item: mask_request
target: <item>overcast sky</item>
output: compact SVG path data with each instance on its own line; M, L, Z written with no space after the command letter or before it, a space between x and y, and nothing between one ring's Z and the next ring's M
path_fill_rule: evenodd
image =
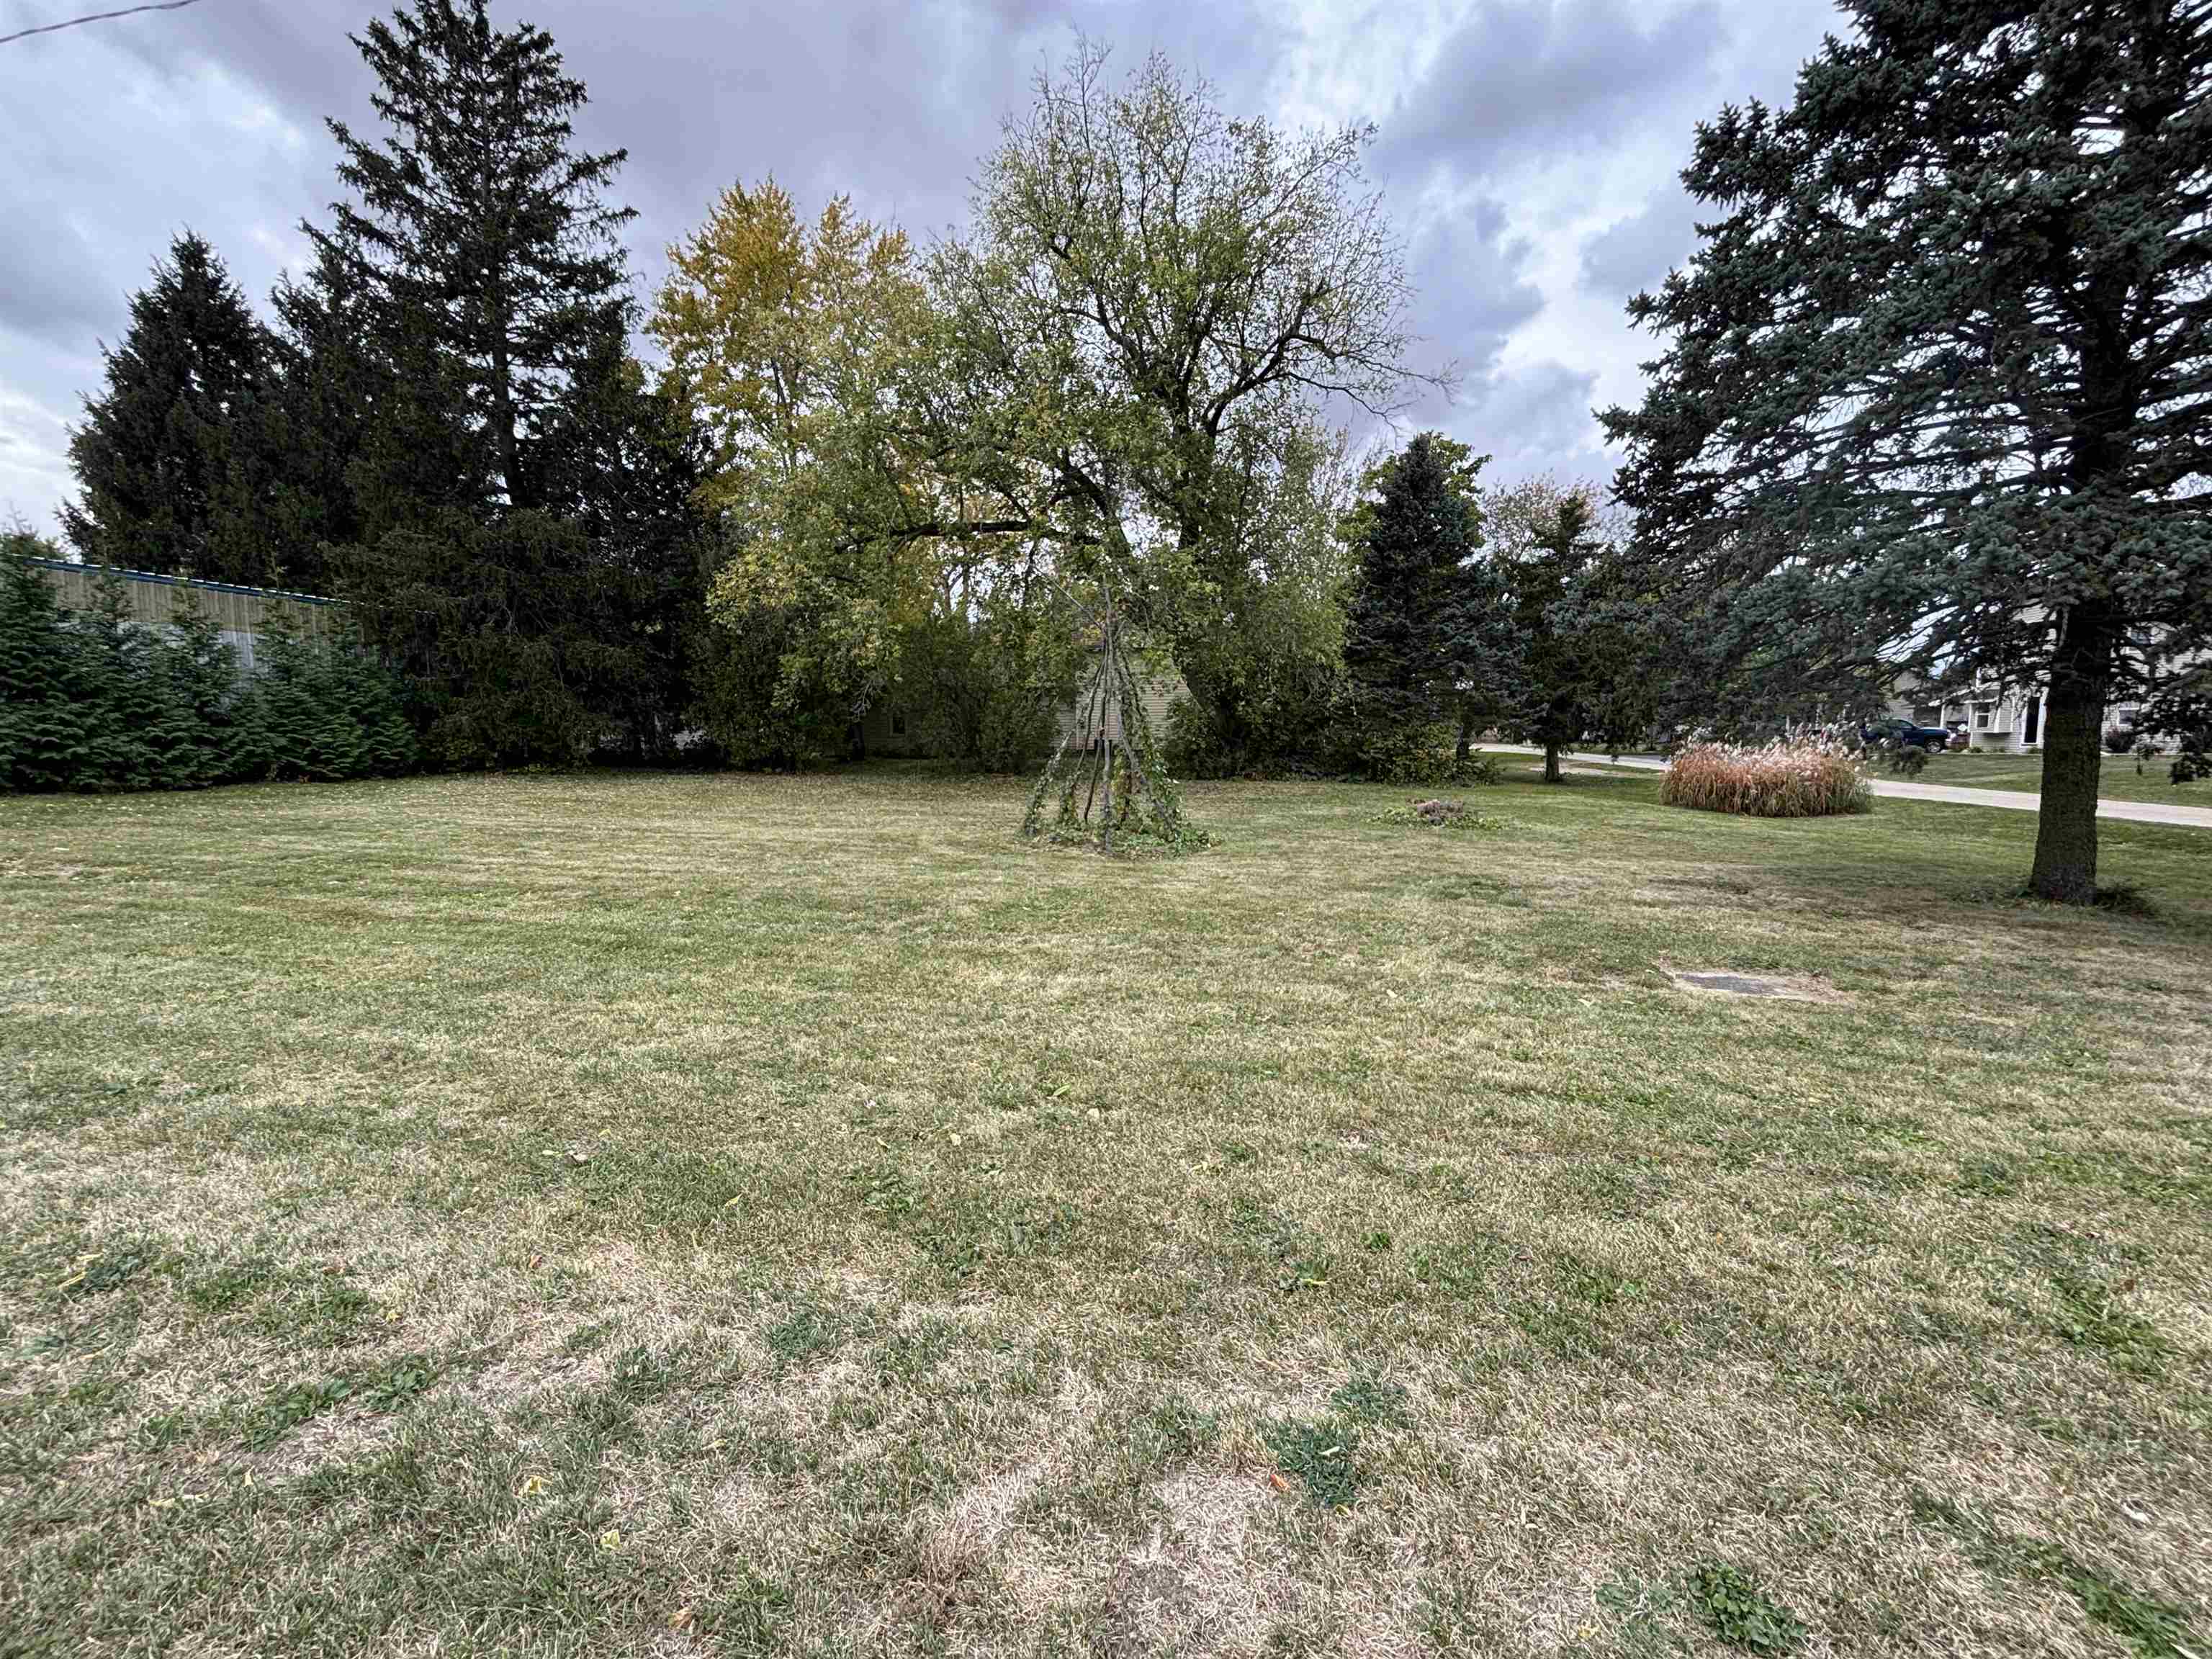
M642 296L659 280L663 247L696 222L720 187L772 173L811 205L835 191L923 238L960 223L975 164L1040 69L1058 66L1079 31L1110 44L1123 69L1155 47L1216 82L1227 107L1299 125L1370 119L1378 129L1370 166L1408 246L1424 366L1459 365L1457 398L1414 413L1495 455L1493 477L1543 471L1602 480L1611 471L1590 409L1635 398L1649 340L1628 329L1623 302L1685 257L1695 237L1677 179L1698 121L1729 100L1786 98L1797 66L1838 21L1829 0L495 0L495 17L547 28L592 97L578 125L586 143L629 151L618 193L641 213L630 240ZM301 217L324 218L337 188L325 116L373 127L364 66L346 37L377 10L368 0L203 0L187 10L131 16L0 46L0 507L49 529L70 489L66 438L151 261L187 226L211 240L258 304L281 270L303 261ZM0 33L118 4L122 0L0 0Z

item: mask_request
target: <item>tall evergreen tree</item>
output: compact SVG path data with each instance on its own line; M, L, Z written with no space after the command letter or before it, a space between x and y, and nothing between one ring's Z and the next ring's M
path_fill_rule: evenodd
M1358 549L1358 564L1346 608L1343 654L1360 743L1389 769L1389 757L1432 744L1437 726L1458 706L1457 641L1482 535L1474 481L1485 460L1441 434L1423 433L1370 473L1375 495L1350 515L1346 534Z
M333 121L351 201L337 204L335 230L313 234L333 289L360 290L373 397L347 475L360 538L335 550L343 584L381 650L406 670L432 757L449 766L570 762L619 737L641 752L673 740L666 672L675 635L658 614L671 568L697 586L696 553L680 544L696 522L683 496L697 481L624 349L632 304L619 229L633 215L601 199L624 153L585 154L574 147L570 118L586 99L546 34L530 25L495 30L484 0L411 0L355 40L380 83L373 100L386 131L374 143Z
M574 149L570 116L587 100L583 83L565 75L551 37L526 22L508 32L492 27L484 0L409 0L388 21L374 21L353 41L380 82L371 101L388 131L374 143L333 119L329 126L343 155L338 173L359 199L337 204L337 233L310 232L326 255L364 258L371 291L389 329L404 323L427 331L426 345L450 367L458 401L447 417L477 441L467 477L453 481L472 498L459 504L529 507L542 499L531 449L571 397L575 374L625 335L633 302L619 230L635 214L600 200L627 153L584 154Z
M707 585L722 545L713 532L720 514L702 504L711 462L711 441L692 418L690 397L678 383L651 384L641 364L622 350L610 349L580 374L575 398L544 447L542 475L549 510L557 512L586 538L600 580L600 610L590 623L608 647L602 672L584 695L611 723L608 737L634 762L673 759L678 732L690 723L687 709L698 667Z
M279 446L269 392L266 335L218 255L204 239L186 230L155 268L151 283L131 298L130 325L119 346L104 349L106 388L86 402L86 419L70 441L82 499L63 514L69 538L90 562L163 573L186 571L210 579L268 585L280 575L269 516L274 456Z
M1604 535L1596 504L1587 488L1562 489L1547 480L1534 480L1492 495L1486 515L1494 527L1492 568L1501 600L1506 645L1488 685L1505 727L1544 749L1546 782L1562 782L1561 752L1592 730L1617 743L1644 726L1646 706L1634 693L1644 680L1648 644L1639 625L1640 596L1624 591L1616 544Z
M2158 653L2183 652L2212 636L2212 531L2202 509L2212 414L2212 17L2200 0L1845 0L1854 33L1826 42L1784 110L1731 106L1700 131L1685 183L1717 213L1689 266L1632 304L1632 317L1669 337L1641 409L1607 411L1608 433L1628 449L1617 488L1680 586L1808 659L1845 661L1856 639L1931 680L1988 676L2048 687L2042 801L2031 890L2051 899L2082 902L2095 895L2099 742L2106 699Z
M301 277L282 277L270 297L276 321L270 340L274 391L286 442L278 465L272 520L282 550L286 585L306 592L329 592L334 576L325 568L327 546L359 540L367 527L356 475L374 415L390 404L388 367L375 349L359 251L338 241L319 246L314 264Z

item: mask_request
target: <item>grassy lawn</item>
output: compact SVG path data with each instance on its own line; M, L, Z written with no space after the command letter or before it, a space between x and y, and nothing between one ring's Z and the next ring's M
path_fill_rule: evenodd
M1934 756L1913 781L2036 793L2040 789L2043 757L2039 754L2015 755L1963 751ZM2100 794L2106 798L2169 804L2212 806L2212 780L2177 786L2169 781L2170 755L2138 763L2135 757L2106 755L2103 762ZM1887 775L1877 765L1873 775L1880 778Z
M1474 791L1496 829L1444 833L1380 822L1403 792L1248 784L1190 790L1221 847L1185 861L1117 866L1013 842L1023 786L884 770L843 776L463 779L0 806L0 1653L1202 1653L2212 1655L2212 834L2107 824L2106 879L2138 884L2154 913L2069 913L2016 901L2033 818L1887 800L1869 817L1777 824L1663 810L1644 777ZM1802 996L1751 1002L1678 990L1665 969L1771 975Z

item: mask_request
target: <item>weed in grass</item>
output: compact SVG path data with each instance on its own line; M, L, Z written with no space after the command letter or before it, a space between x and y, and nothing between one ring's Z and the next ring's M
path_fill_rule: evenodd
M247 1448L259 1449L280 1441L299 1425L343 1404L353 1393L353 1383L345 1378L329 1378L319 1381L293 1382L267 1395L246 1418L243 1438Z
M2155 919L2159 914L2158 908L2137 883L2129 882L2099 886L2094 902L2098 908L2130 919Z
M1358 1498L1359 1479L1355 1460L1358 1431L1357 1424L1340 1418L1326 1418L1313 1422L1290 1418L1268 1425L1263 1432L1281 1474L1298 1480L1311 1502L1328 1510L1347 1510Z
M196 1435L199 1425L198 1416L188 1409L149 1415L137 1427L137 1440L147 1450L158 1452L189 1441Z
M1218 1437L1219 1420L1216 1413L1200 1409L1181 1396L1170 1395L1147 1407L1130 1419L1127 1433L1131 1462L1149 1478L1190 1462L1212 1446Z
M617 1358L610 1371L611 1385L623 1396L636 1402L659 1398L672 1387L677 1376L677 1367L670 1358L641 1344L629 1349Z
M1355 1370L1348 1382L1333 1393L1331 1401L1344 1415L1366 1424L1402 1425L1407 1420L1407 1392L1403 1386L1378 1377L1369 1372Z
M613 1327L605 1322L596 1322L579 1328L565 1335L561 1344L561 1352L565 1356L578 1358L595 1352L605 1345L613 1334Z
M840 1345L847 1334L842 1322L832 1312L811 1303L801 1305L784 1319L765 1329L763 1340L782 1367L789 1368Z
M1707 1561L1692 1567L1684 1588L1689 1602L1721 1639L1758 1655L1779 1655L1795 1652L1806 1638L1806 1627L1796 1614L1776 1601L1749 1576L1730 1564Z
M427 1390L437 1378L436 1364L425 1356L412 1354L363 1373L290 1383L266 1395L246 1416L243 1438L249 1448L258 1449L276 1443L301 1424L349 1402L378 1413L393 1412Z
M254 1312L253 1326L264 1334L289 1344L331 1347L342 1346L356 1339L374 1304L367 1294L342 1277L311 1268L281 1279L279 1293L263 1301Z
M1443 830L1489 831L1504 827L1503 818L1469 811L1464 801L1415 798L1408 806L1389 809L1376 815L1376 822L1396 826L1419 826Z
M1629 1279L1606 1264L1588 1262L1570 1253L1560 1255L1559 1265L1562 1285L1569 1298L1601 1310L1622 1300L1639 1298L1645 1290L1643 1280Z
M72 1272L56 1286L64 1297L88 1297L112 1291L157 1265L162 1256L160 1246L149 1239L134 1239L110 1245L100 1251L78 1256Z
M1231 1201L1230 1219L1232 1229L1248 1243L1260 1249L1281 1269L1277 1285L1287 1294L1324 1288L1328 1285L1334 1264L1324 1246L1293 1219L1283 1216L1255 1199L1240 1194Z
M1984 1156L1968 1159L1961 1164L1956 1183L1957 1189L1962 1193L1987 1197L2009 1197L2019 1192L2021 1184L2016 1163L2008 1158Z
M1413 1252L1408 1267L1416 1283L1433 1286L1450 1295L1464 1297L1480 1293L1493 1281L1504 1259L1504 1249L1499 1240L1486 1237L1451 1242Z
M191 1306L210 1313L230 1312L247 1304L272 1280L276 1270L268 1257L256 1255L226 1263L217 1268L187 1278L181 1287L184 1299Z
M895 1162L886 1160L866 1167L852 1175L851 1183L861 1209L882 1219L894 1219L914 1212L917 1200L905 1169Z
M1479 1651L1480 1634L1487 1623L1488 1597L1472 1575L1454 1565L1425 1577L1420 1587L1422 1627L1429 1649L1438 1654L1456 1654Z
M781 1633L791 1618L793 1603L790 1591L782 1584L761 1574L751 1564L740 1562L718 1586L713 1600L706 1603L698 1618L702 1631L715 1638L724 1651L742 1659L754 1659L782 1650Z
M430 1389L439 1374L434 1360L418 1354L404 1357L357 1378L353 1389L356 1401L372 1411L392 1412Z
M2093 1347L2106 1353L2115 1368L2135 1377L2154 1378L2163 1372L2169 1346L2157 1328L2142 1316L2121 1306L2114 1292L2081 1275L2063 1272L2053 1274L2053 1291L2057 1310L2052 1329L2063 1339L2078 1347Z
M312 1263L283 1267L265 1254L256 1254L230 1261L185 1278L180 1289L185 1302L203 1312L220 1316L250 1312L252 1329L288 1346L341 1346L356 1339L374 1306L373 1300L337 1270Z

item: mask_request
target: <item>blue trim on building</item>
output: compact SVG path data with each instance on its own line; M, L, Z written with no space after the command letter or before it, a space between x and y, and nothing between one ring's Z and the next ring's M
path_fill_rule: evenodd
M27 555L23 562L31 566L63 571L106 572L134 580L244 595L280 599L316 605L334 605L344 603L333 598L283 590L275 590L200 579L92 565L80 562Z

